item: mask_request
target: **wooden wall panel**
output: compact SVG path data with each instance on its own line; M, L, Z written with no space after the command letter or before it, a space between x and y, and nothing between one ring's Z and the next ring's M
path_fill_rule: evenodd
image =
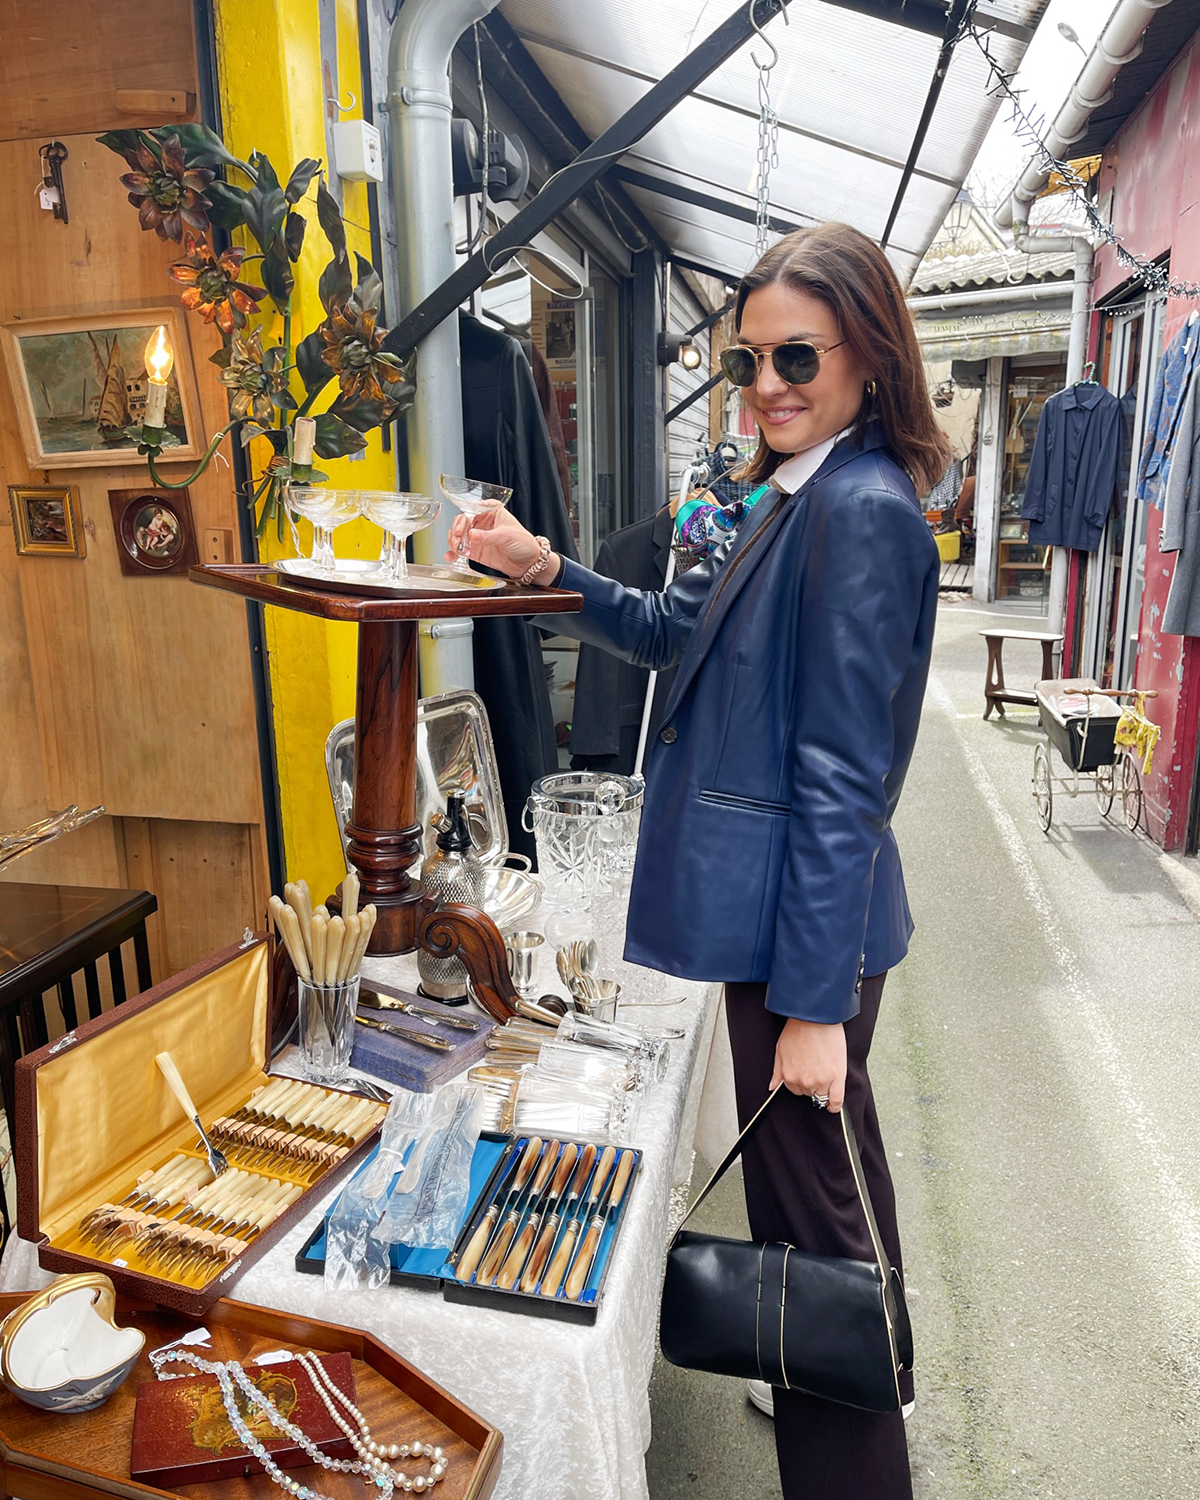
M196 61L190 0L27 0L0 0L0 141L23 137L52 138L85 131L97 132L149 122L148 117L129 112L156 102L163 113L151 119L196 118ZM176 95L176 104L144 99L147 92Z
M52 803L103 801L111 814L247 824L261 820L256 728L244 607L179 578L121 574L107 491L147 480L144 463L30 473L14 422L11 394L5 382L0 437L6 482L72 482L79 486L88 550L86 560L16 558L46 777L46 795ZM11 271L0 282L0 321L169 303L176 290L165 268L181 251L142 231L118 181L121 160L83 136L67 141L71 221L66 227L43 212L17 183L28 177L33 147L23 142L0 144L0 258ZM189 317L192 348L175 353L195 373L206 431L223 425L226 407L222 388L208 357L220 341L216 331ZM237 529L237 501L226 465L219 460L189 490L197 535L210 527ZM16 234L18 254L5 254L6 237ZM179 478L187 470L164 464L163 474ZM0 703L0 727L8 715Z

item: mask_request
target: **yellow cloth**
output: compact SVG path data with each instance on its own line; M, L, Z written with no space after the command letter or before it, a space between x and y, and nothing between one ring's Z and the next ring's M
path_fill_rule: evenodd
M1125 707L1114 734L1116 742L1133 750L1136 758L1141 758L1142 775L1150 775L1153 753L1161 731L1159 726L1151 722L1145 715L1145 694L1138 693L1134 707Z

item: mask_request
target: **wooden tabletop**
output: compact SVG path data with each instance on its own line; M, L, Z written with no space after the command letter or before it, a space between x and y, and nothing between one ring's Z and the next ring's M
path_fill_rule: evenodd
M977 633L986 638L998 638L1025 640L1044 642L1060 642L1063 638L1062 633L1047 633L1023 631L999 628L981 630Z
M106 952L157 910L157 899L150 892L10 882L0 883L0 1001L14 995L41 992L65 973Z
M463 594L430 593L391 598L369 597L320 589L261 564L196 565L188 570L191 581L251 598L265 603L325 618L360 623L378 623L402 620L545 614L579 612L583 603L581 594L555 589L522 588L512 583L486 592Z

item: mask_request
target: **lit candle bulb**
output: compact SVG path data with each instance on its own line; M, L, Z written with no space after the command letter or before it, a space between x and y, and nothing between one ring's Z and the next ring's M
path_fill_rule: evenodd
M308 417L299 417L294 421L292 460L293 466L312 466L316 431L316 420Z
M159 326L148 343L145 352L145 361L148 377L147 401L143 426L160 429L164 427L167 395L167 382L173 366L173 353L167 339L165 327Z

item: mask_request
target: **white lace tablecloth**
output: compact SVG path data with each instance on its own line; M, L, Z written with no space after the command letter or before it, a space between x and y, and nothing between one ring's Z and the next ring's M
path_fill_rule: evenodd
M504 1457L495 1500L643 1500L647 1492L644 1457L650 1438L649 1382L655 1350L660 1284L673 1189L686 1182L720 988L627 970L622 978L638 999L686 997L680 1006L627 1012L627 1018L648 1025L683 1027L687 1036L673 1041L667 1078L643 1098L633 1144L643 1149L643 1161L595 1325L580 1326L528 1315L446 1304L437 1291L386 1287L373 1292L326 1293L322 1278L296 1272L294 1258L337 1191L333 1192L230 1289L237 1299L369 1330L504 1432ZM51 1280L37 1265L35 1247L13 1235L0 1262L0 1290L36 1289ZM368 961L367 970L415 989L415 960L409 958ZM558 990L551 950L543 964L541 989Z

